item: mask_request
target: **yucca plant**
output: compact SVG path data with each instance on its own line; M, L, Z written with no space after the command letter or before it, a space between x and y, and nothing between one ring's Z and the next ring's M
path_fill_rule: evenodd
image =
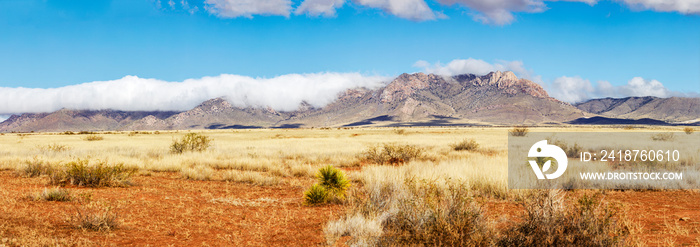
M318 184L324 187L333 195L339 199L344 199L346 192L350 185L350 182L342 171L330 165L321 168L317 174Z
M329 196L329 194L325 187L322 186L318 184L313 184L304 194L304 200L307 204L312 205L326 202Z

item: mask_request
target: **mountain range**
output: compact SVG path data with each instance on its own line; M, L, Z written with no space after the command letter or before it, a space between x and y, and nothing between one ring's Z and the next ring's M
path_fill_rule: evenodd
M700 98L677 98L633 97L618 99L608 98L591 100L573 105L551 98L540 85L526 79L518 78L510 71L503 72L498 71L482 76L467 74L448 77L432 74L417 73L400 75L385 86L377 89L355 88L340 93L334 102L319 108L302 101L296 111L280 112L268 107L240 107L232 105L224 98L210 99L190 110L181 112L151 111L83 110L62 109L51 113L26 113L12 116L0 124L0 132L130 130L211 129L329 127L378 126L392 127L397 126L461 126L567 124L614 124L618 122L626 124L697 124L700 120ZM654 120L637 122L638 118ZM603 123L595 122L602 119Z

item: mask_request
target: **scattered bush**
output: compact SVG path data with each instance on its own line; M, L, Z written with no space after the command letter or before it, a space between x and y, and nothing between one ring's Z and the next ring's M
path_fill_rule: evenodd
M41 193L34 197L35 200L54 201L70 201L74 198L71 194L70 190L56 187L57 188L46 189Z
M527 135L528 131L529 131L527 127L522 126L520 127L515 127L511 130L509 132L511 136L518 137L522 137Z
M34 158L36 159L25 161L25 165L16 172L21 176L28 177L35 177L48 174L51 168L50 164L44 161Z
M332 195L341 200L345 198L346 192L350 185L349 181L346 177L343 171L332 166L328 164L328 166L321 168L317 174L318 184L322 186Z
M685 127L684 130L685 133L689 135L693 133L694 131L695 130L691 127Z
M45 146L38 146L39 151L44 152L61 152L69 150L70 148L69 146L61 144L53 143L54 144L49 144Z
M93 187L120 186L126 186L130 185L130 177L138 170L135 168L125 166L121 163L114 165L109 165L105 162L100 162L90 165L88 160L76 160L68 163L61 167L49 170L50 183L56 185L64 185L68 184L80 186Z
M174 140L170 148L171 152L179 154L188 151L194 151L201 152L205 150L210 146L211 138L201 134L195 133L187 133L182 139L178 140Z
M674 139L675 138L674 133L668 132L664 133L661 133L655 134L651 136L651 139L655 141L670 141Z
M119 220L119 216L112 207L104 204L91 203L81 209L76 210L76 213L71 217L71 221L77 228L94 231L109 231L118 228L120 224Z
M471 139L466 139L458 143L451 145L452 149L456 151L475 151L478 149L479 145L475 140Z
M97 135L93 134L91 134L87 136L84 139L84 140L89 141L97 141L104 140L104 137L102 136Z
M326 188L318 184L314 184L305 192L303 197L306 204L311 205L319 204L321 203L325 203L329 197L329 193L326 189Z
M566 142L559 140L549 140L548 142L559 147L563 150L564 150L567 155L568 158L578 158L580 157L580 153L584 151L583 149L578 143L574 143L574 145L573 146L569 146Z
M412 145L384 144L381 148L376 146L368 148L366 151L361 154L361 159L378 164L395 164L393 165L402 164L408 162L411 160L421 157L422 149Z
M430 182L409 180L404 182L370 191L354 194L350 201L350 213L338 220L328 222L324 229L324 233L328 244L333 245L342 236L351 236L346 244L353 246L491 246L496 238L493 225L485 218L482 208L474 201L469 189L463 185L455 183L450 183L444 186Z
M395 129L394 132L395 133L399 135L403 135L405 134L405 130L403 129Z
M562 191L558 190L536 191L522 202L526 212L521 221L505 231L498 244L504 246L617 246L624 245L625 238L629 235L629 230L617 221L616 217L617 209L608 205L604 205L598 200L597 195L592 196L584 195L577 200L576 204L571 206L565 205Z
M199 166L189 167L185 167L181 169L181 173L182 177L187 179L194 180L199 180L204 181L209 180L211 179L214 172L215 171L211 167L202 165L197 165Z

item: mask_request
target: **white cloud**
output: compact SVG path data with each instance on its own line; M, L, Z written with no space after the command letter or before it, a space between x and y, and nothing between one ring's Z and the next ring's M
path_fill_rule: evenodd
M684 97L697 97L698 93L687 93L672 91L668 89L660 82L656 80L647 80L641 77L635 77L628 81L626 85L615 86L606 81L598 81L595 86L591 82L580 77L568 77L564 76L555 79L547 88L548 93L553 97L566 102L573 103L581 102L592 98L611 97L619 98L635 96L639 97L648 96L662 97L662 98L675 96Z
M378 8L384 11L401 18L417 21L433 20L437 18L444 18L444 15L435 13L427 4L424 0L353 0L356 4L372 8Z
M311 16L318 17L316 16L332 17L336 15L336 10L344 5L345 0L305 0L295 9L295 14L299 15L304 14Z
M513 22L515 18L512 12L517 12L536 13L545 11L547 8L543 0L437 0L440 4L449 6L456 5L462 6L468 8L473 11L472 15L474 20L487 24L502 25L508 24ZM563 0L561 1L579 2L583 2L591 5L595 4L598 0Z
M426 61L421 60L416 62L413 66L421 69L427 73L432 73L447 76L452 76L462 74L466 74L485 75L493 71L512 71L519 77L531 80L538 83L542 82L539 76L534 75L530 70L526 69L522 61L509 61L499 60L494 64L478 59L469 58L467 59L456 59L444 65L439 62L432 64Z
M700 1L696 0L621 0L633 9L652 10L660 12L677 12L685 14L700 14Z
M205 9L210 13L223 18L235 18L240 17L253 18L253 15L275 15L289 17L292 8L291 5L292 4L291 0L212 0L205 0Z
M52 112L62 108L77 109L111 109L131 111L170 110L188 110L207 100L218 97L226 97L232 104L240 107L253 106L261 107L268 106L281 111L296 110L301 102L305 101L314 106L321 107L335 100L338 94L349 88L362 87L376 88L389 78L378 76L365 76L358 73L315 73L313 74L291 74L270 78L254 78L245 76L225 74L219 76L190 79L180 82L172 82L128 76L113 81L99 81L50 89L34 88L12 88L0 87L0 114L35 112Z

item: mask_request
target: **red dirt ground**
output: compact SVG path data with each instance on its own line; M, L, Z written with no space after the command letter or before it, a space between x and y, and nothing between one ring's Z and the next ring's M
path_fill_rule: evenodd
M178 173L154 173L150 176L137 176L133 178L134 186L123 188L71 188L74 194L86 193L91 194L92 201L115 207L122 222L120 228L106 232L99 232L77 229L69 219L79 210L83 210L87 206L79 202L57 202L35 201L28 199L29 195L36 194L49 187L45 178L22 178L9 171L1 171L0 178L0 245L73 245L106 246L112 245L165 246L205 245L212 246L314 246L325 245L322 229L328 220L337 218L343 211L343 205L330 205L311 207L303 205L301 195L306 186L312 183L312 179L289 178L286 184L272 187L263 187L244 184L215 181L192 181L181 179ZM619 203L640 233L635 235L648 245L655 246L696 246L700 244L700 193L689 191L605 191L603 199L608 202ZM487 200L485 208L489 218L504 225L515 220L522 211L521 207L511 201Z

